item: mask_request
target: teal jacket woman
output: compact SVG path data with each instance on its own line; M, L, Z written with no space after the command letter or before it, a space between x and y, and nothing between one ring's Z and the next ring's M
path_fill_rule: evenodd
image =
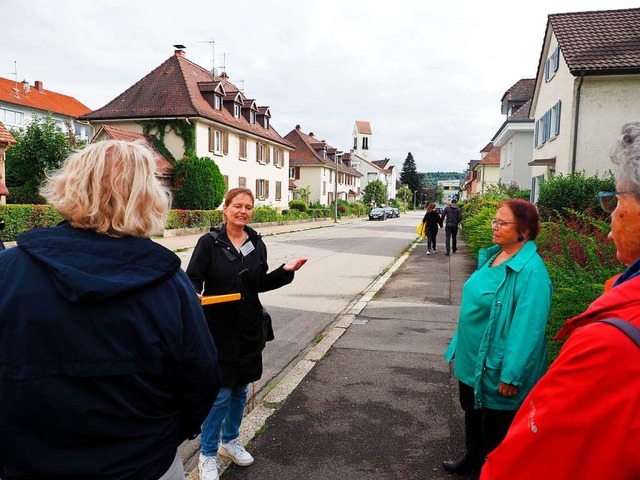
M545 332L551 304L552 287L546 267L538 253L535 243L529 239L512 258L505 263L504 274L496 291L490 309L490 314L486 322L474 322L467 326L465 320L472 317L476 306L474 301L480 292L469 288L483 281L483 268L500 250L501 246L496 245L479 251L478 268L463 287L459 326L445 354L445 358L449 363L455 356L454 373L461 372L473 371L472 383L476 408L483 407L500 410L517 410L525 397L546 370L546 341ZM479 338L477 352L465 352L457 356L459 336ZM517 395L503 396L498 393L499 382L519 386Z
M546 327L551 307L552 287L547 270L534 242L539 230L539 218L535 206L526 200L512 199L500 204L492 222L493 246L479 251L478 267L463 286L458 328L445 354L447 362L454 360L454 374L459 381L460 403L465 413L466 455L462 458L443 462L444 469L453 473L465 474L479 471L485 458L504 438L516 412L526 396L543 374L546 366Z

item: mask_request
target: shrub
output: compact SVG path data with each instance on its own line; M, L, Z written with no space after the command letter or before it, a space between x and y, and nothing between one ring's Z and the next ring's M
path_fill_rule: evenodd
M307 210L307 204L302 200L293 200L289 202L289 205L290 209L295 210L302 212L306 212Z
M214 210L221 204L226 190L224 179L218 167L210 157L186 157L174 164L174 172L175 199L178 207L191 210Z
M593 217L604 219L609 215L600 208L597 195L599 191L615 191L615 179L611 171L604 179L597 176L587 177L581 172L566 175L558 174L541 183L537 205L541 215L544 219L548 219L555 215L562 216L570 216L569 210L584 212Z
M273 222L279 220L277 210L273 207L265 205L262 205L255 208L253 212L252 221L254 223Z
M13 241L20 234L35 227L48 227L56 225L64 219L49 205L0 205L0 218L4 219L6 225L4 230L0 230L0 239L3 241Z
M170 210L168 216L165 226L168 229L195 228L205 228L221 224L223 221L223 214L221 210Z

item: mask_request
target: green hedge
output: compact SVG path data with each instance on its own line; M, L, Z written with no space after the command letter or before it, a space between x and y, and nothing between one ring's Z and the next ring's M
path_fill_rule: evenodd
M195 228L206 228L215 225L221 224L223 221L223 214L221 210L183 210L177 209L175 210L170 210L168 216L165 226L168 229Z
M0 205L0 216L5 222L5 226L4 230L0 230L0 240L5 241L13 241L20 234L35 227L44 227L53 226L62 221L62 217L56 213L50 205Z

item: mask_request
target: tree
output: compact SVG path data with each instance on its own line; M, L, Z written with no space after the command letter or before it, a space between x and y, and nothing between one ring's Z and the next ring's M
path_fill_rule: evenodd
M175 199L180 208L194 210L215 210L222 202L226 191L224 179L218 167L210 157L186 157L174 164L174 172Z
M407 184L409 189L413 192L418 192L422 187L422 176L418 173L415 161L410 151L403 164L400 177L403 184Z
M35 117L24 130L12 130L13 135L18 143L6 152L6 163L7 183L11 193L7 200L12 203L46 203L43 198L39 196L38 190L45 177L47 171L59 168L65 159L73 151L73 144L70 139L58 126L49 114L46 118L39 118Z
M363 201L366 205L370 205L372 202L378 205L386 202L387 196L387 190L384 184L380 180L376 180L368 183L363 191Z
M405 203L406 203L411 200L412 200L412 195L413 195L410 189L406 187L403 187L397 191L396 195L396 199L400 199Z
M311 192L310 186L306 186L308 187L300 187L296 190L297 194L302 201L307 205L308 205Z

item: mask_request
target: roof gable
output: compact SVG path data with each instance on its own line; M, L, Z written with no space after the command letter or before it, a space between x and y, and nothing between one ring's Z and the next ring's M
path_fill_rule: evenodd
M103 125L93 138L96 139L101 139L104 137L114 140L134 141L138 140L142 140L146 145L154 154L154 158L156 166L156 173L160 176L171 176L174 170L173 165L156 149L150 136L135 132L133 132L108 125Z
M50 112L75 118L77 118L91 111L91 109L74 98L69 96L44 89L42 82L37 81L35 86L31 86L27 82L21 83L17 83L17 88L15 81L0 77L0 101L47 112Z
M9 145L12 145L16 143L16 141L12 135L6 128L2 122L0 122L0 146L5 147Z
M575 75L581 72L606 72L621 73L625 71L640 72L640 7L631 9L594 11L553 14L549 15L548 23L551 27L558 41L563 56L571 73Z
M210 72L185 58L183 53L179 49L176 53L147 75L106 105L81 118L92 121L124 119L141 119L174 117L183 118L200 117L273 141L291 149L291 144L281 137L275 129L260 123L250 123L244 116L234 117L232 109L223 108L218 111L211 103L212 93L223 95L223 100L242 104L245 99L244 94L224 76L220 77L213 77Z

